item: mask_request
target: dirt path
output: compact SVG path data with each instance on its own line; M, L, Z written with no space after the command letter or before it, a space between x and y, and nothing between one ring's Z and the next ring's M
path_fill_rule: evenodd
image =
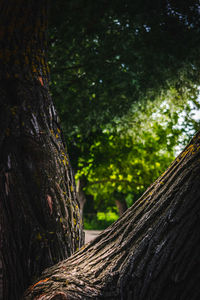
M92 240L102 232L102 230L84 230L85 234L85 243L87 243Z

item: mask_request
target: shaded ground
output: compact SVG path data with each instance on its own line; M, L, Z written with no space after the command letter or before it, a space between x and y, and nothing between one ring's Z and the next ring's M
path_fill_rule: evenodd
M92 240L102 232L102 230L84 230L85 234L85 243L87 243Z

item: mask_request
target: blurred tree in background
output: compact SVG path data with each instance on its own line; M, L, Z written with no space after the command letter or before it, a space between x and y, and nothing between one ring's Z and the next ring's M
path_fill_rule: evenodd
M165 100L161 97L153 102L148 101L135 107L135 111L130 113L120 120L116 120L115 126L108 125L101 134L95 138L86 155L79 157L78 170L76 177L80 178L83 176L87 178L87 184L84 190L89 195L93 195L96 211L106 213L97 213L100 219L110 219L107 225L119 217L116 213L116 208L120 215L138 199L144 192L148 186L160 176L173 160L176 154L183 148L199 125L199 122L193 118L194 106L194 102L188 101L191 96L186 93L180 97L176 90L170 90ZM107 224L98 221L95 217L91 219L90 215L85 215L85 225L91 227L88 223L92 223L92 227L104 226ZM197 109L198 102L195 101ZM90 206L88 202L86 209ZM94 220L97 222L96 226Z
M60 0L52 10L50 26L50 48L49 55L52 83L51 88L61 119L70 157L77 178L83 182L82 187L90 200L85 207L87 212L92 213L110 211L116 212L116 204L121 212L142 194L148 185L154 181L166 168L174 158L177 143L186 144L194 129L198 128L198 123L191 118L192 106L198 109L199 61L199 47L200 42L199 29L198 6L196 1L118 1L71 1L67 2Z

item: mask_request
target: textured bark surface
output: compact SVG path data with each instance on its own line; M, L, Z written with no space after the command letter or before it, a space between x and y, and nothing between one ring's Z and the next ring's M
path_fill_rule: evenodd
M31 80L34 78L38 80L42 85L48 85L48 67L46 61L46 46L47 42L46 38L47 18L47 4L48 0L35 1L33 0L28 1L24 0L1 0L0 3L0 79L11 78L11 79L16 78L23 80Z
M19 103L14 106L8 92L14 88L10 83L8 91L0 86L1 111L1 117L4 121L1 125L2 132L1 150L1 179L0 184L2 219L2 242L4 287L6 295L9 294L9 299L18 299L10 294L17 293L14 288L23 290L33 276L38 276L43 269L69 256L82 245L82 230L80 222L78 202L76 200L74 183L69 164L61 138L61 134L54 108L46 90L36 82L35 87L26 83L25 87L20 83L16 83L17 89L14 94L19 98Z
M79 212L79 208L76 196L73 176L62 138L59 122L48 90L48 70L45 59L46 1L5 0L1 1L0 8L0 92L0 215L1 242L0 249L2 254L1 261L3 269L3 299L18 300L31 281L35 278L47 267L52 265L69 256L83 245L83 238L82 223Z
M3 300L3 272L2 263L2 259L1 246L0 249L0 300ZM0 213L0 245L2 245L2 242L1 231L2 233L1 228L1 223L2 225L1 218L1 210Z
M25 294L24 299L69 299L100 299L169 300L200 300L200 255L200 145L200 133L198 133L187 147L177 158L168 169L124 215L95 239L68 259L46 270L38 281L33 284Z

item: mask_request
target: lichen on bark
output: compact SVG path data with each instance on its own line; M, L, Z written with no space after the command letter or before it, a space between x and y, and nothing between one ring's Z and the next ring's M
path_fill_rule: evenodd
M83 245L84 240L78 202L76 196L72 171L63 140L58 118L49 91L49 78L45 55L46 45L47 1L3 0L0 5L0 123L1 127L0 144L0 175L1 245L3 276L3 299L19 299L25 289L30 283L35 278L46 268L69 256Z

